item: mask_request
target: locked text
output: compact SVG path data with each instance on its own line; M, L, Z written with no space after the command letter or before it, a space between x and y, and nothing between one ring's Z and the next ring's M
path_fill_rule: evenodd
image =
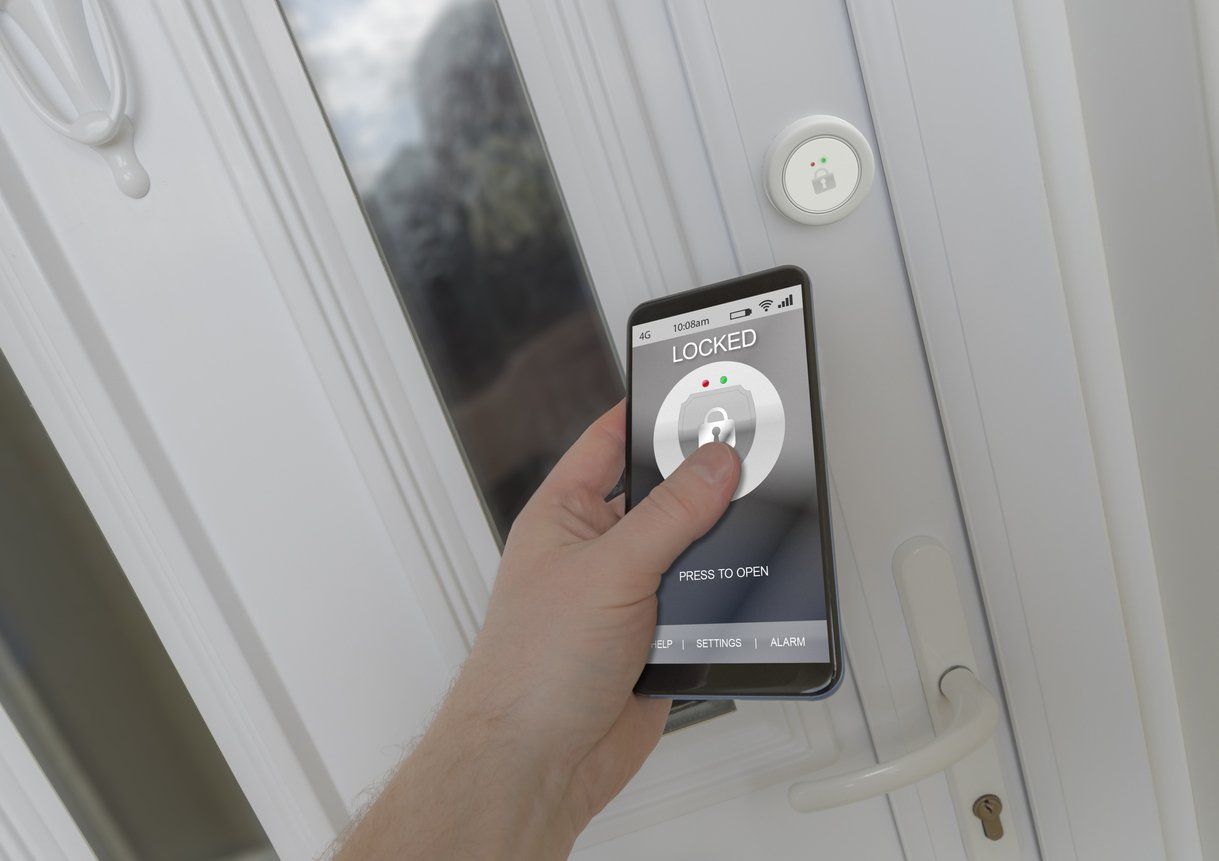
M673 361L676 363L713 355L717 353L739 350L752 346L756 341L756 332L753 328L687 342L679 347L673 346Z

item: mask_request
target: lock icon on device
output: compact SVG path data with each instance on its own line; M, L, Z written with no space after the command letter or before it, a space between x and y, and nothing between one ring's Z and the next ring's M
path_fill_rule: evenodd
M726 411L721 407L714 407L707 412L703 422L699 427L698 442L699 446L714 442L722 442L735 447L736 441L736 431L735 422L729 418ZM712 416L718 413L720 418L713 421Z
M824 167L815 169L812 180L814 193L819 194L832 189L836 188L836 179L833 173Z

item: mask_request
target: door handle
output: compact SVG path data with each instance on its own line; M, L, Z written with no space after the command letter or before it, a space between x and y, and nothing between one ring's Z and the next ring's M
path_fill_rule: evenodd
M942 675L937 688L952 708L952 716L947 727L925 746L892 760L845 774L794 784L789 790L789 802L797 811L810 812L847 804L884 794L917 782L947 769L980 747L989 740L998 724L999 710L995 698L966 666L954 666Z
M789 788L788 801L795 810L809 813L882 795L945 771L967 855L973 861L1006 861L1020 857L1015 828L991 828L988 833L973 808L981 797L1008 798L993 735L999 723L1000 709L997 699L976 676L976 664L951 558L945 548L932 538L920 537L903 542L893 557L893 571L936 736L924 746L892 760L844 774L794 784Z
M59 116L7 40L0 34L0 65L4 65L21 96L40 119L60 135L94 149L106 160L120 189L130 197L143 197L149 189L149 178L134 151L134 128L126 113L128 86L122 53L105 0L91 0L92 14L107 55L108 79L103 74L86 22L83 0L0 0L0 13L8 13L27 36L67 94L78 115L74 120Z

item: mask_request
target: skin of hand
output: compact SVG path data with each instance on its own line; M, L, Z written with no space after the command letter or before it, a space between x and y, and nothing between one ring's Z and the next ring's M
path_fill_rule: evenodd
M740 462L733 448L721 443L704 444L625 516L622 497L604 502L623 470L626 436L624 404L620 403L594 423L562 458L519 515L509 535L483 627L468 659L427 732L335 854L340 861L377 858L566 858L578 834L638 770L660 738L671 701L638 697L631 691L646 661L657 613L656 591L662 574L683 550L708 531L725 512L740 478Z

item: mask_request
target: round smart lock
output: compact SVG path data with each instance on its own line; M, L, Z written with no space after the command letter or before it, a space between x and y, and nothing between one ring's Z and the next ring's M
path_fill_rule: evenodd
M764 175L767 192L772 203L781 213L798 222L813 225L823 225L839 220L855 209L866 195L874 179L875 165L871 147L861 132L845 120L827 115L814 115L795 121L776 137L766 156Z

